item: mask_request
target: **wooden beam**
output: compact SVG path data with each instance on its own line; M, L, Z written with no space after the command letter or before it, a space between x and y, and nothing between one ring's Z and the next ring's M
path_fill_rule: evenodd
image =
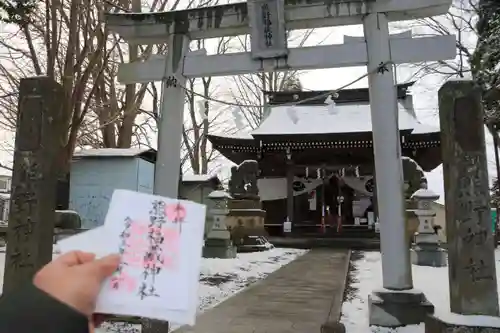
M151 13L126 13L122 14L106 13L105 18L107 26L112 32L116 32L129 43L147 44L164 43L172 32L189 34L191 39L200 39L249 34L247 2L176 11ZM363 16L375 12L382 12L387 13L389 21L400 21L446 14L453 0L386 0L382 1L364 0L334 0L330 1L316 0L285 0L286 12L286 26L287 30L317 28L335 26L361 24Z
M221 76L238 75L267 71L310 70L315 69L360 66L366 65L367 59L366 44L362 42L354 43L350 42L346 44L297 48L292 48L287 59L263 61L254 61L249 52L207 56L195 55L186 57L183 74L188 78L193 77ZM455 36L435 36L437 37L413 38L398 38L390 41L393 60L396 64L409 63L416 63L426 61L435 61L455 58L456 54ZM121 64L118 73L118 81L124 84L153 82L162 80L166 62L164 56L156 56L144 62Z

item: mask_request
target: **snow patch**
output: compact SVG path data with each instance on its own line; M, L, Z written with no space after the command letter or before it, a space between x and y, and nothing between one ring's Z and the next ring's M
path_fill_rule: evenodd
M275 248L267 251L250 253L240 253L233 259L203 258L199 283L199 314L213 307L240 292L250 285L266 277L273 272L294 260L307 252L307 250ZM140 325L129 324L125 323L116 323L110 324L106 323L95 333L137 333L141 332ZM180 327L174 323L171 323L170 330L174 330Z
M443 321L452 324L463 326L481 326L495 328L500 328L500 317L487 316L481 315L463 315L452 313L439 312L434 314L434 316Z
M82 157L80 158L89 157L133 157L138 156L142 154L150 152L156 154L156 150L148 148L124 148L126 149L118 148L101 148L99 149L87 149L74 152L74 157Z
M345 302L342 307L342 316L341 320L346 327L346 332L353 333L367 333L371 332L384 333L425 333L425 328L423 324L417 325L410 325L398 328L388 328L372 326L368 326L368 296L375 290L380 290L382 285L382 280L381 257L380 252L362 252L363 257L354 263L356 271L353 277L353 282L348 288L356 290L354 297L350 300ZM421 290L427 298L435 307L436 314L441 318L465 325L472 325L479 322L483 325L491 327L497 327L500 322L500 318L484 316L463 316L450 314L449 298L448 267L428 267L412 265L412 274L415 289ZM500 274L500 250L496 250L496 267L497 275Z
M181 180L184 182L208 182L212 180L217 180L218 182L218 178L216 175L200 174L188 174L186 175L182 175Z
M434 200L432 201L439 199L440 196L431 190L427 189L418 189L411 197L411 198L420 199L425 199Z
M213 199L224 199L222 198L232 199L231 195L228 192L220 190L214 190L216 191L212 191L208 196L208 198Z

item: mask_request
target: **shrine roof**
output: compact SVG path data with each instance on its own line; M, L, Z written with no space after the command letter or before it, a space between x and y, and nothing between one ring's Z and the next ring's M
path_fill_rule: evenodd
M258 128L252 131L241 131L235 135L222 134L218 135L209 135L211 142L219 146L235 145L245 149L255 149L257 142L256 138L283 140L299 139L310 140L314 135L316 140L324 140L326 135L331 140L344 140L351 137L371 135L372 127L368 88L357 88L340 90L335 98L336 105L331 106L325 103L329 91L295 91L263 92L267 98L270 109L267 116L262 121ZM411 94L408 90L413 86L414 81L396 85L398 105L399 129L415 136L416 140L435 140L435 134L439 135L440 129L420 122L416 117ZM304 101L298 105L290 106L298 101Z
M184 183L206 183L213 182L217 185L221 183L220 179L217 175L199 174L185 174L181 176L181 181Z
M277 106L272 108L268 116L257 129L251 132L252 136L293 135L328 134L355 133L363 133L372 131L372 123L369 103L342 103L331 107L328 105L286 106ZM399 130L413 130L419 123L416 118L411 115L410 110L406 109L402 103L398 103L399 117Z
M427 134L434 133L438 133L440 132L440 128L430 125L422 123L417 120L418 123L415 126L412 132L411 133L412 135Z
M301 105L324 105L325 96L331 91L327 90L318 90L316 91L263 91L264 95L268 98L269 105L277 106L277 105L302 101ZM369 88L354 88L352 89L344 89L336 92L337 94L335 101L337 103L352 103L356 102L358 103L369 102ZM409 82L403 83L396 85L397 99L402 101L410 96L409 90L415 84L414 80Z
M251 131L243 130L241 130L234 134L227 134L225 133L217 134L216 137L223 139L235 140L234 139L245 141L244 140L252 141L255 139L254 138L251 133Z

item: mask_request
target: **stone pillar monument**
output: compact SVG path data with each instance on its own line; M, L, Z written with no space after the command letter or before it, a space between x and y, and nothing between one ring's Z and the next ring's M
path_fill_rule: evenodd
M213 206L208 212L212 219L212 225L206 237L203 252L203 257L208 258L236 258L236 247L232 244L231 236L226 225L226 219L229 211L227 206L228 202L232 198L226 191L217 190L210 193L207 197L213 201Z
M498 317L499 311L493 237L491 228L490 205L490 198L484 130L483 113L480 93L472 81L467 80L447 81L439 91L439 106L441 133L442 137L441 142L443 162L448 253L450 308L455 315L444 318L429 316L426 322L426 332L454 332L459 330L463 332L500 332L500 319L496 318L474 320L473 315Z
M265 212L262 208L262 204L258 195L257 178L259 170L257 161L251 160L247 160L236 166L231 169L231 178L229 184L229 191L232 198L229 202L228 206L229 210L228 217L226 221L231 233L232 240L237 247L245 245L249 245L249 236L267 236L264 227Z
M436 201L440 196L428 189L423 188L416 191L411 198L417 205L417 209L411 211L418 217L419 224L415 239L415 246L411 253L412 263L416 265L438 267L446 266L447 260L446 251L439 246L439 239L433 228L434 224L434 218L436 214L432 208L432 202Z
M19 92L19 111L17 120L11 197L7 239L4 284L3 291L7 292L21 284L32 279L33 275L43 266L52 260L53 241L56 201L56 191L58 172L58 162L61 152L64 133L62 107L60 102L63 91L60 85L48 77L36 77L21 80Z

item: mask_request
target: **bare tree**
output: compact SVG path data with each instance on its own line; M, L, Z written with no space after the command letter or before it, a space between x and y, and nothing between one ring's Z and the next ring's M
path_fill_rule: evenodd
M235 77L229 79L230 88L229 89L231 97L236 103L242 105L239 109L240 114L250 128L254 128L258 127L264 115L264 111L262 107L264 103L262 91L280 91L290 87L290 82L298 82L299 75L298 71L285 71L283 72L276 72L253 74L242 75ZM296 44L297 47L302 47L313 33L313 29L302 33L298 33L289 38L289 43ZM236 47L249 53L250 49L249 36L246 36L235 39L238 44Z
M456 41L457 55L456 59L433 62L428 62L417 64L412 66L415 70L413 75L418 78L431 74L437 74L446 79L453 76L458 76L463 77L470 74L470 64L475 46L477 32L476 28L477 14L477 0L453 0L451 7L447 14L442 16L419 19L413 21L410 25L416 36L430 36L455 35L457 39Z
M208 136L209 132L220 131L226 130L226 126L224 118L220 117L225 108L221 105L211 102L219 87L214 87L214 81L212 77L205 77L197 79L189 79L186 93L187 111L187 118L184 124L183 139L182 143L185 154L183 160L184 162L189 161L190 170L195 174L206 174L209 170L209 163L213 161L219 156L217 151L212 149L208 141ZM215 49L215 53L220 54L226 53L230 47L231 38L224 37L217 40ZM204 49L207 45L207 40L197 40L197 49Z
M138 0L45 0L32 12L29 20L21 20L15 24L4 25L0 37L0 72L2 76L0 83L0 126L7 130L15 130L17 115L17 89L21 78L36 75L46 75L61 83L64 91L63 105L65 126L67 133L61 160L61 168L63 172L68 169L70 159L76 146L127 148L150 136L149 130L156 128L151 120L151 112L147 112L142 107L146 97L155 89L154 84L128 85L123 87L117 83L115 77L120 63L147 57L153 53L165 53L164 45L140 48L123 43L116 36L108 34L103 15L105 12L139 10L145 5ZM150 11L160 11L177 8L181 0L152 0L148 3ZM195 1L190 1L186 6L191 6Z

